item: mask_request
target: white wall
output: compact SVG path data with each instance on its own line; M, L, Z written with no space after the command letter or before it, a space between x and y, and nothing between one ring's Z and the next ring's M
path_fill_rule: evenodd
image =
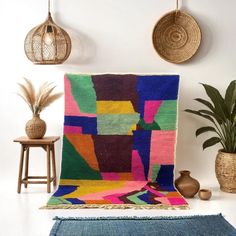
M213 147L203 152L201 146L204 137L195 139L194 134L196 128L206 123L182 111L186 108L196 108L198 104L192 98L205 96L199 82L209 83L219 88L223 91L228 83L236 77L236 16L235 12L236 0L227 0L227 2L219 0L202 0L198 1L182 0L180 7L192 14L199 23L203 35L200 50L189 62L179 65L172 64L162 60L153 49L151 37L153 28L157 20L165 13L175 8L175 1L153 0L62 0L52 1L52 14L56 22L67 30L71 36L73 43L73 48L71 56L65 64L56 66L40 66L34 65L25 57L23 45L25 36L30 29L46 19L47 9L47 0L14 0L8 1L0 0L0 47L1 51L0 58L1 75L0 82L0 105L1 111L0 134L1 159L0 166L0 173L6 178L10 176L16 180L18 171L20 145L13 143L13 139L24 134L24 126L27 120L31 118L30 111L15 93L17 89L16 83L24 76L39 85L45 80L54 81L58 86L58 90L63 90L63 76L66 71L75 73L84 72L100 73L105 72L162 73L175 73L180 74L182 79L181 83L179 113L179 127L177 151L177 166L176 170L187 169L191 170L193 176L198 178L203 185L209 183L216 184L214 169L214 163L216 152L219 147ZM63 113L63 99L60 99L42 113L42 118L48 123L48 135L62 135ZM31 171L46 173L45 167L46 161L42 153L35 151L36 156L31 159ZM59 162L61 144L57 144L57 159Z

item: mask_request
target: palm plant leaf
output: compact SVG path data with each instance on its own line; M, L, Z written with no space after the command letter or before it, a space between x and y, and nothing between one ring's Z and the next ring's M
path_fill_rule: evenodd
M232 119L231 117L232 122L236 123L236 102L233 107L232 115L231 113Z
M205 115L198 111L193 110L189 109L185 109L185 112L191 113L197 115L206 119L214 123L216 122L213 120L214 119L209 116L210 115Z
M213 137L207 140L203 143L203 150L208 147L212 146L222 141L221 140L219 137Z
M236 97L236 80L235 80L231 82L228 87L225 94L225 99L226 107L227 105L229 112L230 110L230 114L233 110L235 105Z
M206 84L202 84L205 89L206 93L213 103L215 108L215 113L217 113L222 119L224 121L228 118L230 117L230 113L227 107L223 98L217 89L211 86Z
M208 107L211 111L215 112L215 109L213 105L208 101L200 98L195 98L197 99L193 99L203 104Z
M198 129L197 128L195 135L197 136L203 133L208 132L210 131L215 132L217 133L216 129L214 127L208 126L204 126L206 127L202 127Z
M224 122L220 116L216 113L212 112L208 110L200 110L198 111L202 114L208 115L212 117L220 124L223 122Z

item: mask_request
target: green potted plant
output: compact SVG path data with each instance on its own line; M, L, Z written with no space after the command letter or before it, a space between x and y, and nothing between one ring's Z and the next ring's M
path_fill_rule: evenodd
M56 86L55 87L52 83L46 82L41 85L37 92L36 93L35 88L31 81L27 79L24 79L26 83L19 83L20 91L18 94L27 104L30 109L32 113L32 119L27 122L25 128L26 133L29 138L34 139L39 139L43 137L45 135L46 131L46 125L45 121L40 118L40 113L47 107L56 100L61 97L63 93L53 93Z
M210 100L206 100L201 98L194 99L205 107L203 109L197 110L186 109L185 111L193 114L205 119L211 123L211 125L202 127L196 130L196 137L206 132L210 132L214 135L203 143L203 149L207 148L216 144L219 143L222 145L222 149L219 150L216 158L215 165L216 176L220 185L221 191L236 193L236 79L229 84L226 90L224 98L217 89L211 86L206 84L202 84Z

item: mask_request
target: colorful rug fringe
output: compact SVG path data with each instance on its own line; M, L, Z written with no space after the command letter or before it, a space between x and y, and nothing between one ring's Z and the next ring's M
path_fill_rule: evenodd
M187 201L174 189L173 177L176 136L177 104L179 76L175 75L142 75L124 74L82 75L66 74L65 79L65 113L63 147L60 183L58 189L49 200L46 207L48 209L65 208L116 208L163 209L188 208Z

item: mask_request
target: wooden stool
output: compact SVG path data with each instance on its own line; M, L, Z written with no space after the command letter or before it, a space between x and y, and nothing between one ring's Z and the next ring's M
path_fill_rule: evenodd
M21 184L25 184L24 185L26 189L28 184L47 184L47 192L50 193L50 184L53 180L53 185L56 186L56 173L55 154L54 143L61 138L57 136L53 136L51 137L45 137L41 139L30 139L27 137L20 137L14 140L14 142L19 142L21 145L20 166L19 164L19 168L18 185L17 192L20 193L21 191ZM39 147L43 148L46 152L47 154L47 176L28 176L29 156L29 152L31 147ZM25 163L25 169L24 178L22 178L23 167L25 158L26 158ZM52 162L52 174L53 176L51 178L51 173L50 158ZM39 179L46 179L46 181L39 181ZM32 181L32 179L36 179L38 181Z

